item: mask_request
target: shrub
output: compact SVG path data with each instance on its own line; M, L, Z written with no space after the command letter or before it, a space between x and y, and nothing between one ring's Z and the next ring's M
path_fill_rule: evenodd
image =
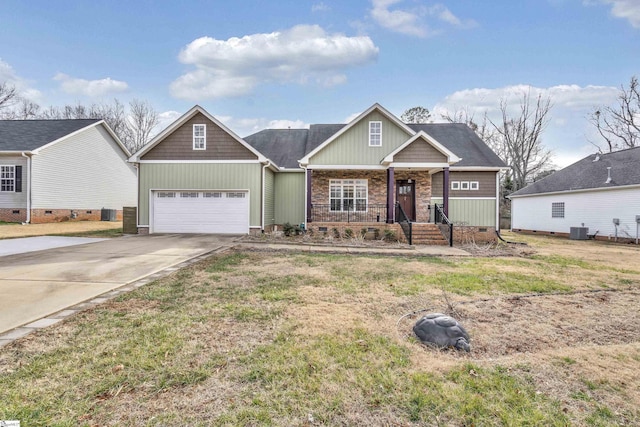
M344 237L349 239L352 238L353 238L354 234L353 230L349 228L346 228L344 231Z
M341 238L341 236L340 232L337 228L333 227L335 228L332 228L333 236L336 238Z
M397 241L397 237L394 230L389 229L385 229L384 231L384 235L383 240L387 241L388 242L392 242Z

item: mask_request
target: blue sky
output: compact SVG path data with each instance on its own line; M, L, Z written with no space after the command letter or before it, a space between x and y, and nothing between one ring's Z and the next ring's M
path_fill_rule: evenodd
M0 4L0 79L15 84L23 94L44 106L138 98L147 100L160 112L164 126L197 102L243 137L266 127L298 127L314 123L342 123L377 102L399 116L406 109L420 104L437 113L465 109L480 117L485 108L494 116L501 97L515 108L523 92L550 94L554 106L543 142L554 151L556 166L564 166L594 151L589 141L598 140L585 118L595 105L614 103L618 88L640 73L640 0L433 0L198 1L182 2L127 1L34 1L3 0Z

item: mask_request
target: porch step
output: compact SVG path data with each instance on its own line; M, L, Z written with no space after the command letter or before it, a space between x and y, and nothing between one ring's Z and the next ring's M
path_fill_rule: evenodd
M412 223L412 244L417 245L448 245L449 243L436 224L428 223Z

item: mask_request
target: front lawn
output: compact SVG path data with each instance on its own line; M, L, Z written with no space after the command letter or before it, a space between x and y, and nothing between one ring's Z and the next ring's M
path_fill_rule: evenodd
M414 258L229 250L0 349L0 419L20 419L23 426L120 425L479 425L637 425L640 421L640 318L638 314L640 267L630 261L627 268L568 255L552 256L543 252L530 257ZM457 317L471 333L471 354L429 349L418 343L411 333L412 324L425 312L446 312Z

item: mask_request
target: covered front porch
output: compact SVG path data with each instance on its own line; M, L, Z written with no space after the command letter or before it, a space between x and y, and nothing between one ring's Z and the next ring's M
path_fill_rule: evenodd
M320 170L306 169L306 192L307 196L306 219L307 225L355 224L359 227L379 227L385 224L397 224L410 243L415 232L426 234L425 239L435 242L434 229L419 224L441 224L447 218L448 210L449 168L429 169L389 167L385 169L369 170ZM432 174L443 171L442 205L437 206L432 203ZM447 241L451 230L443 230Z

